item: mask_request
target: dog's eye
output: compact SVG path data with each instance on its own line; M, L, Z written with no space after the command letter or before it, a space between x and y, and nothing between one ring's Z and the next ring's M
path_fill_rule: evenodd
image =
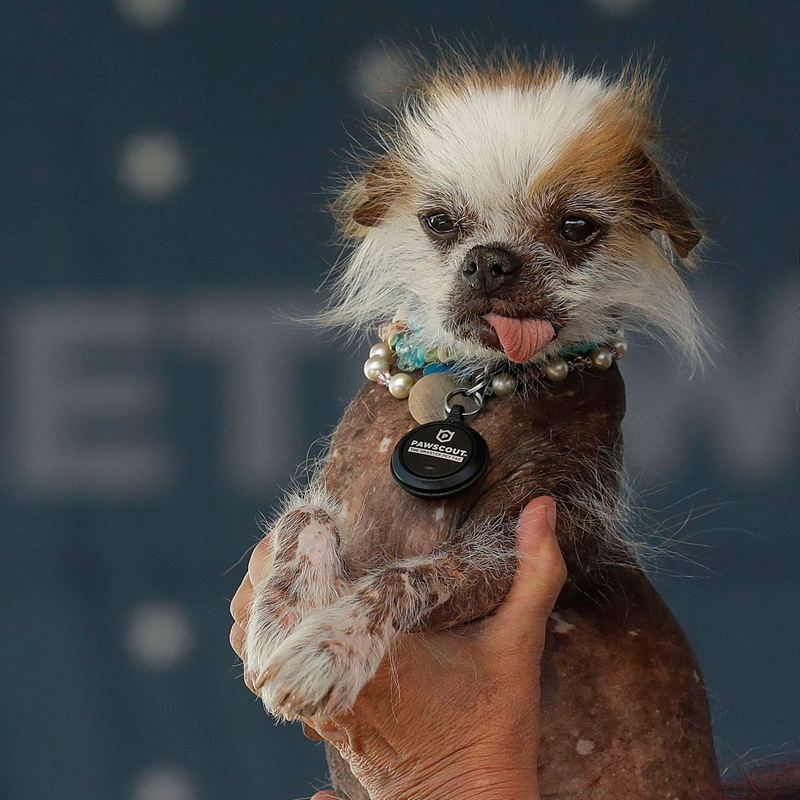
M593 220L586 217L574 215L565 218L562 222L560 230L560 237L571 243L578 244L582 244L586 243L595 237L600 229L600 225Z
M422 218L425 225L431 232L437 235L445 236L454 234L457 230L458 225L456 220L448 214L444 212L435 212L435 213L424 215Z

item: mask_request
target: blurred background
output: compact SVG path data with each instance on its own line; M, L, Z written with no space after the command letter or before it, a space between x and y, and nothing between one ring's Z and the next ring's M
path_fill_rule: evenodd
M0 585L0 793L1 799L196 800L305 798L324 783L323 753L293 726L275 727L244 686L228 642L228 603L246 566L240 559L257 538L256 516L269 510L317 438L328 433L359 386L364 355L282 317L321 305L316 289L336 255L325 190L366 115L380 112L406 77L408 45L430 52L433 38L469 38L485 49L504 41L537 53L543 45L573 56L579 67L617 66L636 51L666 62L662 114L675 139L676 174L706 214L714 241L704 273L691 282L720 342L706 375L691 375L670 352L638 342L623 367L629 389L628 465L652 514L648 529L667 551L654 565L655 580L685 627L705 668L721 763L800 749L799 419L800 363L798 240L799 7L795 1L540 0L536 2L277 3L251 0L125 0L56 2L5 0L2 35L0 243L3 336Z

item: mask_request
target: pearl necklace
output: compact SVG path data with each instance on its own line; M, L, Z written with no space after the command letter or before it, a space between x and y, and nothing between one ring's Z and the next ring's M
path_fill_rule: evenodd
M455 366L454 355L445 348L424 348L409 341L410 330L406 322L396 321L379 326L380 341L371 347L368 358L364 365L364 374L369 380L385 386L394 398L407 399L416 383L422 383L428 375L451 372ZM564 381L573 370L581 372L588 368L609 369L614 361L623 359L629 348L620 330L614 340L605 345L585 345L568 348L555 357L539 365L531 365L522 369L516 374L505 371L499 371L488 377L486 389L488 393L498 396L508 396L515 392L520 382L529 383L543 379L553 382ZM423 377L417 381L411 373L422 369ZM392 371L393 365L397 371Z

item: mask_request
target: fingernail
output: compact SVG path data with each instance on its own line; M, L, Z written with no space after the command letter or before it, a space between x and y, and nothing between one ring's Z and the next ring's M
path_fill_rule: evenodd
M551 499L547 504L546 518L551 531L555 532L557 517L557 512L556 508L555 501Z

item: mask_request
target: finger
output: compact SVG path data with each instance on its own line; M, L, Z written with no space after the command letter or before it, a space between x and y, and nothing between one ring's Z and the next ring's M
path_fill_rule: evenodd
M254 587L258 587L269 575L274 558L271 543L273 538L268 535L263 538L252 551L248 565L248 575Z
M236 592L230 604L230 611L231 615L236 622L243 627L246 626L249 616L249 610L253 597L253 587L250 580L249 575L246 575Z
M232 648L239 657L243 659L243 651L245 636L245 631L239 624L234 623L231 628L229 636L229 640Z
M319 792L314 795L310 800L337 800L334 794L327 791Z
M507 597L490 624L493 631L514 631L525 634L541 630L558 597L567 575L565 563L555 534L556 508L552 497L542 497L530 502L521 514L517 530L517 542L518 564L514 581Z

